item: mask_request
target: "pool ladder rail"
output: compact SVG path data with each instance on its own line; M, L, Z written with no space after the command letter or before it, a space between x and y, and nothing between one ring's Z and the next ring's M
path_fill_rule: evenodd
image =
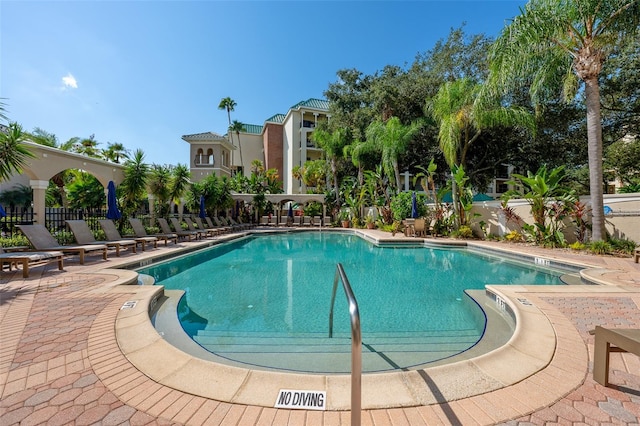
M361 426L361 387L362 365L362 341L359 311L357 301L354 295L348 279L344 270L342 264L338 263L333 285L329 318L329 338L333 338L333 315L338 281L341 281L347 299L351 324L351 336L352 344L351 353L351 426Z

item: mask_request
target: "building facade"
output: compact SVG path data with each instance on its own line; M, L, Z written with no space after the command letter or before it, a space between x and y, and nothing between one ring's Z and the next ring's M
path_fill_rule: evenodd
M255 160L261 161L266 169L276 169L286 194L302 194L307 192L304 183L292 177L292 171L295 166L303 166L305 162L322 158L322 150L311 140L310 135L319 123L330 119L328 101L312 98L294 105L284 114L276 114L265 120L264 125L245 124L242 132L222 136L213 132L201 133L181 136L183 140L190 144L190 167L192 179L197 182L212 174L229 177L236 173L242 173L249 177L251 171L251 163Z

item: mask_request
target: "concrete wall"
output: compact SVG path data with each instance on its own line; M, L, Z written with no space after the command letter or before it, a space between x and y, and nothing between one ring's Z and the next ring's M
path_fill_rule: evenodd
M634 194L604 194L604 204L611 209L611 213L605 216L607 233L616 238L627 239L640 243L640 193ZM520 230L519 226L514 223L507 223L500 213L500 201L491 201L489 202L475 202L473 208L473 212L482 215L473 219L475 231L480 232L478 224L482 220L488 224L488 234L503 236L514 230ZM524 200L510 200L509 205L526 223L533 224L533 220L530 210L530 205ZM569 226L564 230L565 238L571 243L576 241L573 227ZM589 203L589 197L581 197L582 203Z

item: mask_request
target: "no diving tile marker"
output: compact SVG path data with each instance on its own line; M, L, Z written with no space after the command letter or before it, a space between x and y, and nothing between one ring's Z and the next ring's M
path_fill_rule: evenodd
M281 389L279 393L274 407L277 408L299 409L312 410L326 410L326 391L294 390Z

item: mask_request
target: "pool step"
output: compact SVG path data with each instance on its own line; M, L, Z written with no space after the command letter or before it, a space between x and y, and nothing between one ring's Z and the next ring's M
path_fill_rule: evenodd
M226 333L217 334L210 331L194 336L194 340L206 349L215 353L296 353L300 352L333 353L345 353L351 351L351 340L349 336L343 334L328 338L326 334L317 334L309 333L291 336L283 333L274 333L268 336L261 334L239 336ZM457 335L453 333L439 333L427 335L389 335L367 336L363 337L363 351L394 352L421 352L462 351L475 344L479 338L478 334L465 333Z

